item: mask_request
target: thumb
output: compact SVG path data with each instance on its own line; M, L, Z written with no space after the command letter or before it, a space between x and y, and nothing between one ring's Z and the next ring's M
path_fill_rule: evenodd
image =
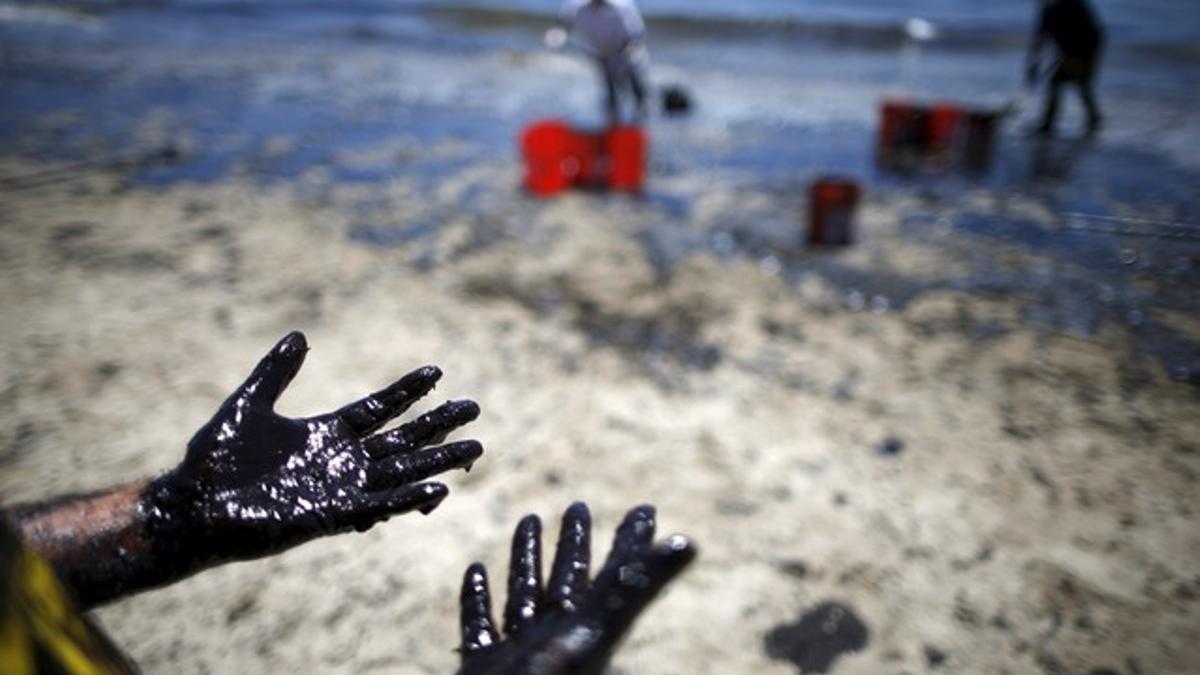
M629 629L635 619L656 596L695 559L697 551L694 543L686 537L675 534L663 542L630 555L619 561L610 562L595 580L593 587L593 597L599 603L588 609L598 614L607 630L609 639L616 640Z
M238 391L247 400L253 404L272 408L281 394L298 372L302 365L308 350L306 338L300 331L293 331L277 343L267 355L263 357Z

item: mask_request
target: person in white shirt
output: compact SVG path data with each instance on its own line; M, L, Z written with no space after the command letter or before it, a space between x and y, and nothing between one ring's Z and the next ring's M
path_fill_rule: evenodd
M565 44L569 33L575 36L584 50L594 57L601 70L606 92L606 111L609 124L620 123L620 97L623 89L628 88L634 96L637 120L644 118L646 109L646 92L638 66L645 57L644 39L646 27L633 0L566 0L560 11L559 25L546 33L546 44L555 49Z

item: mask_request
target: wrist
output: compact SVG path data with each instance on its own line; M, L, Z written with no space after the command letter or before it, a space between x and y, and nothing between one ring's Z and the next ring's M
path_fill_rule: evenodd
M147 521L141 504L150 482L140 481L92 494L63 496L47 502L16 507L9 514L26 544L43 556L57 572L62 582L73 591L82 608L88 608L164 582L159 579L152 540L147 531Z
M139 510L143 526L143 535L156 566L163 571L168 581L185 577L215 563L209 551L201 543L204 538L201 526L196 514L199 490L193 482L181 476L178 468L149 482L141 494Z

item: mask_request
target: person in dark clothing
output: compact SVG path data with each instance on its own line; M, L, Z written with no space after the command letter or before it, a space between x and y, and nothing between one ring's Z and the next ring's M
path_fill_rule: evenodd
M1094 96L1094 80L1104 41L1104 30L1087 0L1044 0L1030 49L1027 68L1027 80L1031 86L1038 79L1040 55L1046 42L1052 42L1058 52L1058 59L1050 76L1043 118L1037 132L1047 135L1053 133L1058 107L1060 90L1063 84L1071 83L1077 86L1086 111L1088 133L1095 133L1103 120Z

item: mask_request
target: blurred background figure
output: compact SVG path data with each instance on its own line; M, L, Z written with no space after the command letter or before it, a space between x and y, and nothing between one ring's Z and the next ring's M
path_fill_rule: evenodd
M1047 42L1053 42L1058 54L1058 60L1051 66L1043 118L1036 130L1039 134L1048 135L1053 133L1057 113L1061 85L1071 83L1077 86L1087 114L1087 132L1092 135L1100 128L1102 117L1095 100L1093 84L1104 41L1104 32L1093 10L1086 0L1043 0L1036 30L1031 44L1027 68L1027 82L1031 87L1039 79L1041 51Z
M552 48L559 48L566 44L569 34L577 35L581 48L593 56L600 69L605 88L605 111L608 124L615 125L621 121L620 102L623 90L628 88L634 97L637 120L644 119L646 109L645 88L639 66L645 57L644 37L645 31L644 22L633 0L567 0L560 10L559 25L545 33L545 43Z

